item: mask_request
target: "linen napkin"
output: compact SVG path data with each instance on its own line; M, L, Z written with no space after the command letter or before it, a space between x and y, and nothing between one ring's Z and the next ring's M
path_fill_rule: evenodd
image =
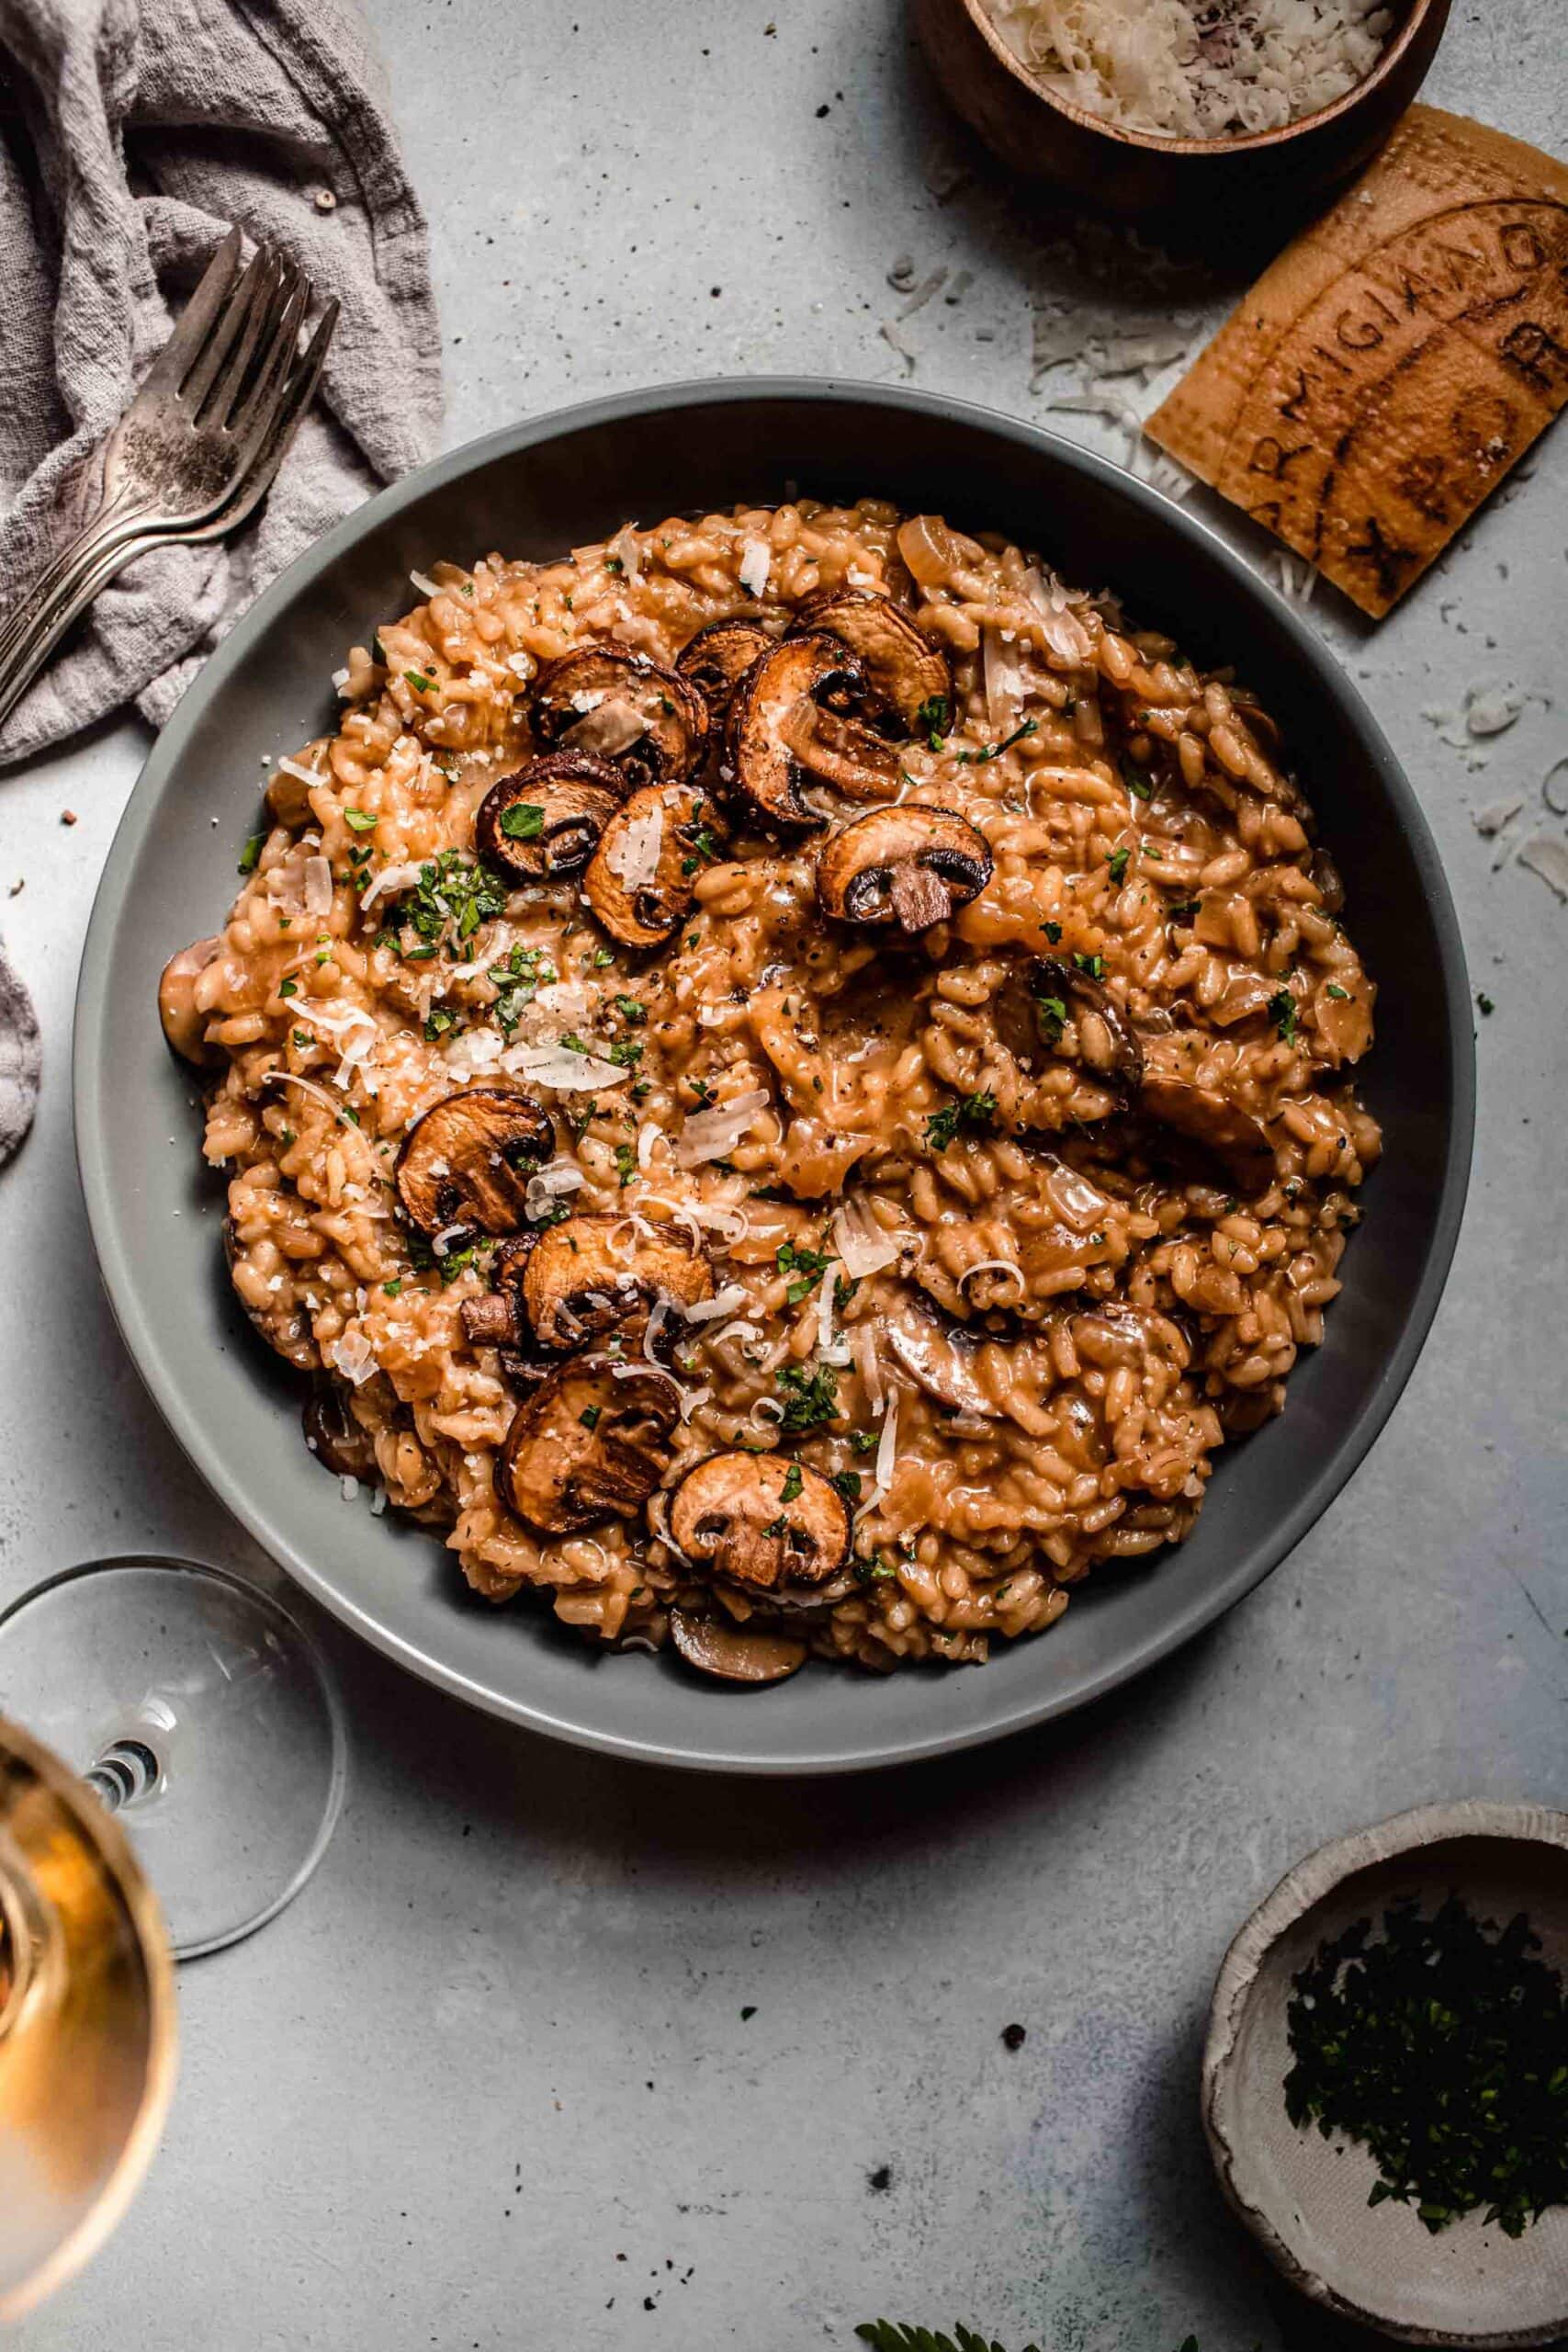
M7 598L89 514L97 491L97 453L230 224L284 248L342 308L316 408L304 423L260 516L229 544L159 550L141 560L97 600L85 633L38 681L0 734L0 767L56 743L128 701L160 725L216 642L259 587L352 506L432 451L440 422L439 343L423 216L396 150L382 74L357 0L0 0L0 599ZM27 1001L0 962L0 1165L20 1141L37 1071L20 1026Z

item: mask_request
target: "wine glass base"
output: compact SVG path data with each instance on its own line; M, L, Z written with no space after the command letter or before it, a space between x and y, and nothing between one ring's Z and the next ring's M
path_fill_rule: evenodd
M72 1568L30 1591L0 1615L0 1710L24 1724L96 1788L131 1838L159 1897L175 1955L189 1959L236 1941L274 1917L309 1879L333 1832L345 1787L346 1747L340 1701L327 1664L293 1615L268 1594L209 1566L150 1556L130 1556Z

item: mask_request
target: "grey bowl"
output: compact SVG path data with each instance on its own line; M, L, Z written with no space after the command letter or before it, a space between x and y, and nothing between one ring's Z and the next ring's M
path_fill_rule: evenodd
M80 981L74 1046L76 1144L91 1227L115 1316L149 1388L197 1467L265 1549L342 1620L413 1671L501 1716L609 1752L694 1768L786 1774L879 1766L972 1745L1067 1712L1125 1681L1213 1622L1275 1566L1343 1487L1386 1420L1427 1335L1458 1235L1472 1145L1474 1072L1467 978L1450 897L1417 802L1368 710L1315 638L1215 537L1124 474L1022 424L929 394L828 382L758 380L675 387L599 401L509 429L447 456L369 503L321 541L259 600L202 673L156 743L116 835L91 921ZM1115 583L1142 621L1168 627L1197 658L1236 663L1280 718L1347 880L1351 922L1380 989L1378 1042L1363 1084L1387 1138L1322 1348L1299 1364L1285 1415L1221 1459L1196 1535L1148 1566L1103 1569L1046 1637L1007 1649L983 1669L921 1670L884 1679L821 1667L761 1692L716 1690L644 1655L596 1657L526 1605L499 1611L466 1597L453 1559L430 1535L348 1504L302 1447L296 1388L252 1335L231 1298L219 1250L223 1187L199 1170L193 1086L163 1046L153 996L166 955L211 926L233 894L236 848L256 822L264 756L288 752L328 724L342 650L407 603L409 570L494 548L536 557L672 511L784 496L791 485L826 495L879 494L1037 544L1070 580Z

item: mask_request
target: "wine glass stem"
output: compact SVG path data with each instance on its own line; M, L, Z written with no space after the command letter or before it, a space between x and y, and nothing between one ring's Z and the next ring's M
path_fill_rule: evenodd
M114 1742L102 1752L92 1768L83 1777L93 1789L107 1810L116 1813L155 1791L160 1778L160 1762L151 1748L140 1740L127 1739Z

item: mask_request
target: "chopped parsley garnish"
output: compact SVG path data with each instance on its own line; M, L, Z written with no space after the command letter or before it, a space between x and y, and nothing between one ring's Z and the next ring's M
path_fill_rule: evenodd
M528 841L539 839L543 834L546 811L542 805L518 801L511 804L502 812L499 820L499 830L503 836L511 840Z
M703 862L713 862L717 856L717 845L710 828L703 827L689 836L693 854L683 858L682 865L682 876L689 876L696 872Z
M803 1475L801 1465L793 1461L789 1464L780 1493L780 1501L786 1503L798 1498L803 1488Z
M291 975L279 981L277 992L281 998L290 998L298 994L298 981Z
M861 1498L863 1485L863 1475L853 1470L846 1469L829 1475L829 1483L852 1509L858 1505Z
M345 808L342 812L345 822L351 831L357 834L367 833L375 830L378 822L378 817L355 808Z
M611 1063L623 1068L636 1069L642 1058L644 1048L643 1041L632 1039L621 1039L608 1046L607 1057Z
M448 1008L437 1006L432 1010L424 1023L423 1034L426 1042L434 1043L456 1026L456 1016Z
M1168 911L1168 922L1173 924L1190 924L1195 919L1200 910L1200 902L1196 899L1188 899L1172 906Z
M603 1407L592 1404L580 1414L580 1424L591 1431L596 1429L602 1415Z
M873 1430L853 1430L850 1433L850 1442L852 1451L863 1455L874 1453L879 1443L879 1432Z
M643 1026L648 1019L647 1008L640 1001L625 994L617 994L613 1001L615 1010L629 1026Z
M433 690L435 683L434 678L419 671L408 670L403 674L406 681L416 692L425 692Z
M1052 944L1059 944L1062 937L1062 925L1058 922L1048 921L1043 923L1043 928L1047 941Z
M1076 967L1093 979L1102 979L1104 973L1104 959L1102 955L1074 952L1073 962Z
M300 1028L295 1028L292 1033L292 1041L297 1047L302 1050L313 1047L316 1042L313 1033Z
M624 1189L631 1182L637 1172L637 1150L630 1145L623 1143L615 1147L615 1157L620 1188Z
M1281 988L1269 999L1267 1009L1280 1039L1289 1044L1295 1043L1297 1033L1297 1007L1295 999L1288 988Z
M949 706L946 696L938 695L930 697L919 707L915 715L915 730L925 735L930 748L934 752L940 750L949 731Z
M1148 773L1129 758L1123 757L1120 763L1122 778L1128 790L1139 800L1147 801L1152 797L1153 785Z
M993 1125L998 1109L997 1097L987 1090L964 1097L928 1116L925 1130L926 1141L933 1150L943 1151L949 1148L961 1129L986 1130Z
M238 863L237 870L242 875L248 876L255 870L267 836L265 831L254 834L248 838L243 845Z
M450 949L449 930L458 943L468 941L482 922L498 918L505 911L507 893L503 884L474 861L465 859L450 847L422 865L417 885L395 902L378 943L392 945L405 961L426 960L435 955L445 937ZM405 934L412 930L420 944L412 947L404 944Z
M976 752L960 752L955 755L959 764L978 766L991 763L1001 756L1016 743L1037 732L1037 721L1032 718L1023 721L1003 740Z
M1483 1016L1490 1016L1495 1009L1494 1000L1484 991L1477 991L1475 1000L1479 1011ZM1330 994L1335 992L1331 984Z
M624 571L624 562L621 558L614 555L606 555L604 560L604 569L614 575L620 576Z
M1035 999L1036 1020L1042 1040L1053 1047L1060 1042L1067 1016L1066 1001L1058 996L1042 996Z
M819 1365L809 1374L802 1365L791 1364L780 1367L775 1375L776 1385L784 1392L784 1407L779 1427L782 1434L793 1434L821 1426L833 1419L837 1411L838 1374L832 1366Z
M397 1298L400 1294L403 1280L400 1276L382 1283L383 1294L389 1298Z
M1112 853L1108 862L1110 877L1114 885L1120 886L1123 880L1130 856L1130 848L1126 845L1121 845Z
M1326 993L1330 999L1342 1001L1348 1001L1348 991L1335 982L1329 982L1326 988ZM1489 1001L1484 1009L1491 1010Z
M833 1261L831 1254L785 1242L778 1246L775 1261L779 1272L794 1276L786 1289L786 1299L789 1304L799 1304L812 1290L820 1277Z
M497 1023L509 1039L514 1033L524 1008L532 1001L539 985L547 985L556 978L554 967L541 963L542 950L513 944L504 962L488 968L486 977L496 986L498 992L493 1010Z

